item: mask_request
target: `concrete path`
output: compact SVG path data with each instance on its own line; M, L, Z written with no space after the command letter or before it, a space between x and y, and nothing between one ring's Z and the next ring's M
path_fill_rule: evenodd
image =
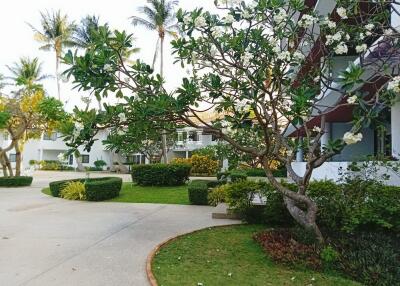
M93 286L102 285L113 286L136 285L140 286L148 285L145 270L146 257L157 244L172 236L209 226L234 223L238 221L224 220L215 220L211 218L212 207L169 205L115 203L97 203L70 201L47 196L41 193L41 189L48 185L48 181L85 176L70 172L35 172L32 187L9 189L0 187L0 285L10 286L19 285L55 286L62 285ZM120 175L127 181L130 176Z

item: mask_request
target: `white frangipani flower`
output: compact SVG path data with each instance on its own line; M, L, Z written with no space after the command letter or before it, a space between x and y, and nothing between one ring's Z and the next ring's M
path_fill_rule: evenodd
M347 19L348 18L347 14L346 9L342 7L338 7L336 10L337 14L343 19Z
M346 132L343 137L343 141L348 145L355 144L363 139L363 137L362 133L359 133L355 134L351 132Z
M347 54L348 50L348 49L347 45L343 42L342 42L337 46L336 46L335 50L334 50L336 54L340 55L343 54Z
M327 17L325 17L325 18L322 22L322 24L328 26L328 28L332 29L336 28L336 23L332 21Z
M245 19L249 19L253 16L252 15L249 10L246 9L242 14L242 18Z
M249 65L251 60L253 59L253 55L249 52L245 52L243 56L242 57L243 64L244 66L248 66Z
M297 62L302 62L304 60L305 56L300 52L297 51L293 53L293 60Z
M211 28L211 32L213 37L216 38L218 38L222 36L223 34L223 32L221 28L217 26L215 26Z
M318 126L315 126L312 130L315 132L319 133L323 130Z
M125 113L121 112L123 113L119 113L118 115L120 122L125 122L127 119Z
M186 25L190 25L192 23L192 19L191 15L186 15L183 19L184 24Z
M400 76L397 76L395 77L388 83L387 90L392 91L398 93L400 93Z
M224 18L224 23L229 25L233 23L234 21L235 23L235 19L233 15L229 14Z
M385 36L389 36L393 35L393 30L389 28L384 30L384 34Z
M104 66L104 70L107 72L112 72L113 70L113 68L111 64L105 64Z
M291 55L289 51L283 51L279 53L278 54L277 59L284 61L289 62L291 58Z
M284 23L284 22L287 18L287 12L282 8L281 7L278 11L273 17L274 20L278 25Z
M356 103L358 98L356 97L358 96L354 95L352 96L347 99L347 103L351 104L355 104Z
M357 45L356 47L356 51L357 53L361 53L366 51L368 47L367 48L367 44L360 44L362 45Z
M305 28L306 28L312 25L318 21L319 20L315 17L311 15L306 14L302 16L302 17L298 23L299 26Z
M370 31L375 27L374 24L370 23L366 25L365 28L369 31Z
M200 16L196 18L194 22L194 24L196 28L204 28L207 24L206 19L202 16Z

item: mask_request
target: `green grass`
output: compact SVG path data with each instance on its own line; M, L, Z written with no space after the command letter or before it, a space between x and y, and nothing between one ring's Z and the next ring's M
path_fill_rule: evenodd
M110 202L142 203L172 204L179 204L188 205L189 203L188 195L187 190L187 186L167 187L143 187L135 185L131 183L123 183L123 185L119 196L109 201ZM49 187L42 190L43 194L51 195Z
M252 238L252 234L263 229L263 226L246 225L217 228L212 228L184 236L164 246L154 258L152 268L159 285L169 286L176 285L202 285L206 286L237 285L255 286L264 285L297 285L350 286L359 284L332 274L321 273L300 269L293 269L276 264L266 256L262 249Z

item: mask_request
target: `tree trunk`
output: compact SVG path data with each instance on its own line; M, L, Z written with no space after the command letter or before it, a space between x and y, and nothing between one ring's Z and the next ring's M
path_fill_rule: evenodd
M167 138L166 131L164 130L162 130L162 147L163 159L163 163L166 164L168 163L167 144ZM161 77L163 78L164 74L164 36L162 36L160 40L161 40L161 46L160 53L161 55L160 72Z
M3 153L1 153L0 156L0 162L2 166L3 174L4 177L8 177L8 171L5 159Z
M82 172L86 170L85 169L82 163L81 159L80 154L76 153L74 153L74 155L77 165L77 170L78 172Z
M14 149L15 147L16 155L16 162L15 175L16 177L21 176L21 172L22 156L20 148L19 143L16 143Z
M7 169L8 169L8 173L10 177L13 177L14 175L13 171L12 166L6 154L5 155L5 152L3 156L6 163Z
M56 51L56 78L57 84L58 100L62 101L61 100L61 93L60 89L61 91L60 82L59 70L60 60L59 53L60 52Z
M122 163L121 161L121 157L119 153L116 153L116 157L120 172L124 173L128 173L129 172L127 166Z
M286 206L288 211L296 222L306 229L313 232L320 243L323 244L324 240L323 236L316 222L318 208L315 202L305 195L298 192L294 192L290 190L277 181L273 175L268 165L268 162L264 161L263 164L266 175L269 181L283 196L284 202ZM304 206L305 210L304 210L298 206Z

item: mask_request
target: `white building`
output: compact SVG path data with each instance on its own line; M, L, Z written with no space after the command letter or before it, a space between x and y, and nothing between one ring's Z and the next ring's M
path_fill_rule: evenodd
M316 180L325 179L330 179L337 180L340 176L340 170L347 168L352 161L356 161L364 158L369 155L383 154L400 160L400 99L396 104L383 112L386 128L384 132L371 128L367 128L362 131L363 136L363 140L357 144L346 146L341 154L334 156L330 161L325 163L314 171L312 178ZM351 127L352 114L353 108L348 106L333 108L340 94L332 89L325 93L324 97L319 104L325 107L326 119L327 123L325 128L325 132L321 141L321 148L331 139L342 139L345 132L350 131ZM336 7L337 1L329 0L306 0L319 14L326 15L335 15L334 11ZM350 61L358 66L360 60L357 55L349 55L345 56L337 56L333 64L333 68L332 72L334 77L336 76L348 66ZM364 57L364 60L380 58L385 57L386 50L391 47L386 46L382 37L377 39L374 43L383 43L368 51ZM382 76L375 79L374 84L365 84L356 88L366 92L372 93L387 84L388 79ZM303 155L300 151L297 155L297 161L292 164L293 169L300 175L304 175L306 168L306 164L303 160ZM394 5L392 11L391 26L395 28L400 32L400 17L393 9L400 11L400 5ZM317 62L322 55L317 46L308 48L304 53ZM310 129L321 124L321 118L317 114L306 124ZM395 173L391 172L391 178L388 184L393 184L400 185L400 177ZM285 134L289 136L297 132L302 132L293 128ZM393 63L395 73L399 73L399 62ZM364 73L365 80L372 74L367 71ZM307 72L305 66L299 68L299 72ZM333 86L339 87L338 83L332 83ZM385 168L380 172L388 172ZM332 20L336 21L333 16Z

